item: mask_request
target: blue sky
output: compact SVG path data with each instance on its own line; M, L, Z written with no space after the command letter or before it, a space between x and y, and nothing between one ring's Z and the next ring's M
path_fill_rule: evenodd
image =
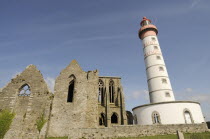
M34 1L22 0L0 0L0 66L0 88L2 88L17 74L23 71L27 65L32 64L36 65L43 75L48 84L52 87L54 79L59 75L60 71L64 68L75 58L85 71L98 69L101 76L121 76L126 98L126 108L129 110L138 105L149 103L147 91L147 86L145 68L143 58L142 44L138 37L139 23L143 16L149 17L159 30L158 36L176 99L177 100L195 100L200 102L206 119L210 121L210 44L210 0L155 0L157 1L149 0L145 1L135 0L80 0L76 1L70 0L38 0Z

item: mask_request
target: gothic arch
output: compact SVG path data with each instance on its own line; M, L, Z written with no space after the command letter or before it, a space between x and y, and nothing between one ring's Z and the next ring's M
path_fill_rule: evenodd
M98 82L99 87L98 98L98 102L102 104L102 106L105 102L105 96L104 83L100 78L99 80L99 84Z
M68 91L67 102L71 102L69 103L73 102L74 97L75 85L76 78L73 74L69 76L69 77L71 81L69 82Z
M105 114L102 112L99 116L99 125L101 126L105 126L105 122L106 122L105 118Z
M114 103L114 81L111 79L109 82L109 91L110 103Z
M19 89L18 96L30 96L31 92L30 86L27 84L23 84Z
M154 124L161 124L161 120L160 115L157 111L153 111L151 116L152 118L153 125Z
M113 114L112 112L111 121L112 124L117 124L119 120L118 117L118 115L115 111Z
M189 109L185 108L183 111L183 113L184 119L186 124L193 124L194 122L191 112Z

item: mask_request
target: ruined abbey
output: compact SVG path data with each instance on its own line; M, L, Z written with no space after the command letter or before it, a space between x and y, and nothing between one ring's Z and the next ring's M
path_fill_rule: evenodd
M54 94L50 92L45 81L44 80L42 75L35 65L30 65L20 74L11 80L6 87L4 87L0 93L0 109L9 109L16 114L10 129L4 137L9 139L14 138L27 138L40 136L36 126L36 120L43 116L48 121L43 128L40 134L52 136L64 136L68 135L69 130L73 128L92 128L109 127L113 125L127 125L127 118L125 108L123 89L120 82L121 78L119 77L109 77L99 76L97 70L84 72L75 59L66 68L62 70L60 74L56 79L55 83Z

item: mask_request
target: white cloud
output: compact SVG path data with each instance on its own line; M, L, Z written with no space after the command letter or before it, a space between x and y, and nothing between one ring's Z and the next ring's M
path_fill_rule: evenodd
M148 95L149 95L147 90L143 90L139 91L135 91L131 93L129 93L131 94L127 96L127 99L136 99L143 98L147 100L148 100Z
M189 93L193 91L193 89L191 88L186 88L186 92Z
M177 96L179 98L183 99L196 101L201 102L206 102L210 103L210 94L208 93L204 93L206 92L201 93L198 91L192 88L187 88L183 90L178 92L175 92L175 96Z
M190 97L188 97L192 100L200 102L206 102L210 104L210 94L200 94L198 95L194 95Z
M45 77L46 84L47 82L48 87L53 94L54 92L55 79L51 77L47 77L46 79Z
M190 8L193 8L200 3L201 0L192 0L191 5L190 3Z

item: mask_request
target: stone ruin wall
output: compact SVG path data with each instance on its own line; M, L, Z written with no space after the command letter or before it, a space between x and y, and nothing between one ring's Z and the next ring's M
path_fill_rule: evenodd
M112 114L115 113L117 114L118 118L118 123L113 125L127 125L127 118L125 109L125 105L123 89L121 85L121 78L119 77L109 77L99 76L99 78L104 84L104 88L105 98L104 96L105 101L104 104L103 104L99 102L98 105L98 114L100 117L101 113L104 113L106 116L106 126L108 127L112 126L111 119ZM114 99L115 97L114 103L110 103L109 98L110 98L109 89L109 84L111 80L114 82Z
M52 95L49 91L47 85L44 80L40 71L36 69L37 68L33 65L29 65L23 72L12 79L10 83L9 83L4 87L0 93L0 109L8 109L15 113L15 116L9 130L8 131L5 136L4 139L13 139L11 138L17 139L21 138L25 139L30 138L35 138L39 137L39 132L37 129L36 123L37 119L43 115L44 115L45 119L49 119L50 110L50 106L52 99ZM20 90L24 85L28 85L30 88L30 92L31 92L29 96L20 96L19 94ZM46 133L46 127L44 130L44 127L42 132Z
M73 128L94 128L98 127L98 123L97 119L98 115L97 110L98 112L98 107L97 103L98 103L97 97L98 85L98 72L96 71L84 72L80 67L78 63L74 60L60 73L55 82L55 87L54 98L52 106L51 118L50 119L48 135L51 136L64 136L68 135L69 130ZM69 83L74 79L75 83L73 95L73 101L71 102L67 102L68 92Z
M133 137L152 136L159 135L176 134L178 130L179 131L186 133L198 133L205 132L209 131L205 123L201 124L190 124L170 125L127 125L115 126L108 128L86 128L74 129L70 130L68 137L72 139L86 138L87 139L101 139L110 138L129 137Z

